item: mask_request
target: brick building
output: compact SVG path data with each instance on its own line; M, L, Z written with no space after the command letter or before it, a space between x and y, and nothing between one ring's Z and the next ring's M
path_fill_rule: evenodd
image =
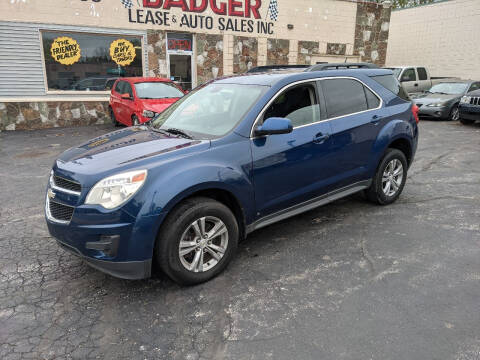
M243 73L253 66L276 64L314 64L318 62L371 61L381 65L385 63L390 17L390 9L376 3L347 0L105 0L13 0L0 2L0 130L33 129L60 126L76 126L110 121L108 114L109 88L116 78L124 76L155 76L172 78L185 88L190 89L213 78Z

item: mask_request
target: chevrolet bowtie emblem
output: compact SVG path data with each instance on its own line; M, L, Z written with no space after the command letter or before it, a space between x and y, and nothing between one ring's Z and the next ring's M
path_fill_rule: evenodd
M49 199L54 199L56 195L56 193L51 190L53 189L49 189L47 194Z

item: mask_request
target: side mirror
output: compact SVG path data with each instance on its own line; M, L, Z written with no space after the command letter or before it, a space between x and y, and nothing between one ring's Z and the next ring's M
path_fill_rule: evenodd
M263 124L257 127L253 133L257 136L261 136L277 134L284 134L292 132L293 128L292 124L290 120L286 118L273 117L265 120Z
M127 93L123 94L121 96L122 99L129 100L133 100L133 98Z

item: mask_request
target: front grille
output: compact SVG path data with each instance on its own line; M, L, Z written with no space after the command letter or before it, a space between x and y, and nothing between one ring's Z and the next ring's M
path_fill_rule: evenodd
M53 179L55 186L68 190L77 192L81 192L81 186L80 184L63 178L55 175L54 174Z
M471 97L470 102L471 105L480 105L480 97Z
M74 207L69 206L61 204L51 200L46 200L49 201L49 210L51 217L57 220L64 221L70 221L72 217L74 211Z

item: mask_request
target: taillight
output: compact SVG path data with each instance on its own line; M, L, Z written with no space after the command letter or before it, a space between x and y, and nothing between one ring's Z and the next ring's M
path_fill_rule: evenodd
M412 107L412 113L417 124L419 123L419 115L418 117L419 107L417 105L413 104Z

